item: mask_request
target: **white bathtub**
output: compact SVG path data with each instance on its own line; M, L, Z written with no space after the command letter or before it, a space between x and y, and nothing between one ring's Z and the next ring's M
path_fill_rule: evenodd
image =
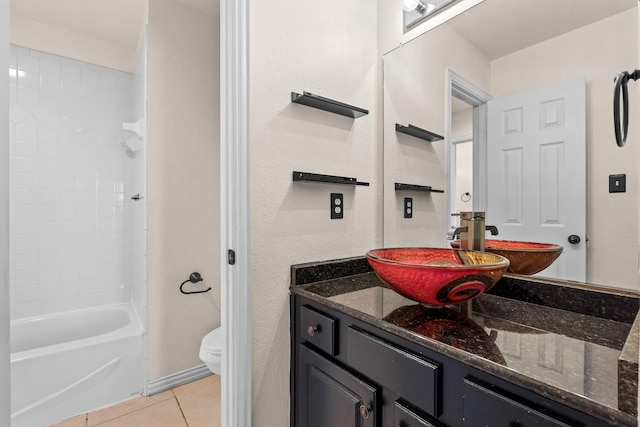
M32 427L45 426L64 419L127 399L143 392L145 380L143 330L132 304L121 304L101 307L15 321L11 322L11 387L12 427Z

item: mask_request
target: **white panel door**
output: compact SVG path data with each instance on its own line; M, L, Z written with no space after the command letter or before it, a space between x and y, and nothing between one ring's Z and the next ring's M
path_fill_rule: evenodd
M554 264L538 275L582 282L586 280L586 83L583 78L562 83L488 102L488 175L487 224L498 226L500 239L528 241L559 244L564 247L563 253ZM573 234L581 239L578 244L571 244L568 240Z

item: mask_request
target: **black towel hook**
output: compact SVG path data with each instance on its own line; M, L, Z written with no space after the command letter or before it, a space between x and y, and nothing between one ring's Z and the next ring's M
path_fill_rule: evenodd
M205 290L197 291L188 291L188 292L183 290L183 287L187 282L196 283L204 280L203 279L199 272L194 272L192 273L191 273L188 279L183 282L180 286L180 292L184 294L196 294L203 293L207 292L211 290L211 287L209 287Z
M628 131L628 93L627 84L629 79L636 80L640 77L640 70L636 70L630 73L625 71L622 72L617 75L614 80L615 84L614 99L614 128L617 145L620 147L624 146L626 142ZM622 93L622 104L623 102L622 123L620 120L620 96Z

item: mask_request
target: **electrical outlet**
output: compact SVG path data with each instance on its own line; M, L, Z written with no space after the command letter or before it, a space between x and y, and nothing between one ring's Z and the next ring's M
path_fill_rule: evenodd
M404 218L408 218L408 219L412 218L413 208L413 199L411 198L404 198Z
M626 174L616 174L614 175L609 175L609 192L612 193L622 192L626 192Z
M343 193L331 193L331 219L342 219L344 210L343 201Z

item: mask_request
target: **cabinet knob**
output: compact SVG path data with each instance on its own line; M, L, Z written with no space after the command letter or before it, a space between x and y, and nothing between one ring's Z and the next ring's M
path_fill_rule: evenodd
M361 405L359 409L360 411L361 416L365 419L367 419L368 418L370 413L372 410L372 408L368 406L363 404L364 405Z
M314 336L317 331L318 333L318 327L316 326L308 326L307 331L308 335L312 337Z

